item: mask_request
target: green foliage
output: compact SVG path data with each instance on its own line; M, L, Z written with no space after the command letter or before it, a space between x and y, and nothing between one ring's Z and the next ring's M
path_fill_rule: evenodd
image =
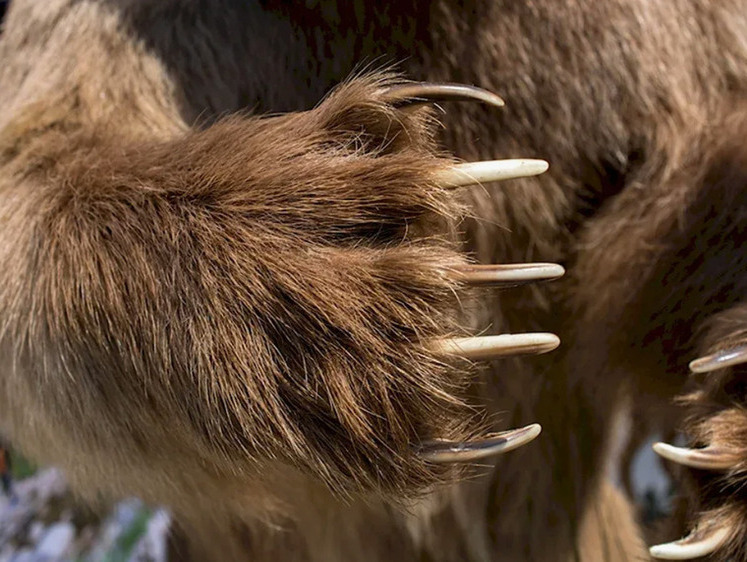
M21 480L30 476L36 473L38 467L17 452L18 451L10 451L11 465L11 475L14 480Z
M151 516L150 510L143 508L137 514L134 520L124 532L119 537L113 549L101 562L126 562L130 557L134 548L147 529L147 524Z

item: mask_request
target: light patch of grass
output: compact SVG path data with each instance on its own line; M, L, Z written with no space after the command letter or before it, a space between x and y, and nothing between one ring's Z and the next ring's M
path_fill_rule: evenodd
M146 531L148 522L152 515L150 510L143 508L137 514L132 522L118 538L114 547L109 554L101 562L126 562L130 557L134 548Z
M34 475L37 471L38 467L19 453L16 451L10 451L11 463L11 475L14 480L20 480Z

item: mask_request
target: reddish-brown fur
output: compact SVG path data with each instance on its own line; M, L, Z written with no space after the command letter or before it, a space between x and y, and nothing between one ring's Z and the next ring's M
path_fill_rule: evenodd
M628 505L604 478L613 421L626 396L646 392L650 403L670 402L684 387L687 362L713 344L698 334L744 300L744 249L733 241L744 235L744 101L747 80L747 7L744 2L613 0L418 2L408 4L243 2L58 0L43 3L14 0L0 48L0 248L0 418L4 431L35 458L64 466L81 493L134 493L173 506L195 559L410 560L627 560L645 556ZM452 163L434 140L437 129L428 110L397 110L381 97L391 76L361 73L360 64L393 62L411 79L477 83L506 97L505 111L471 104L446 106L441 145L468 160L518 156L545 157L552 165L546 176L470 190L459 199L434 184L434 173ZM459 326L496 331L556 330L564 341L562 351L540 358L496 361L477 375L466 365L446 365L424 346L429 339L459 332ZM545 428L538 441L491 463L466 482L443 485L462 472L436 469L413 454L418 441L435 437L468 438L490 423L500 428L536 421ZM483 262L560 261L570 270L564 282L466 298L446 272L464 259L446 233L458 234L464 251ZM699 415L696 436L718 427L726 402ZM334 84L348 82L311 111L259 119L238 112L309 111ZM726 336L746 328L736 312ZM719 509L733 500L705 495Z

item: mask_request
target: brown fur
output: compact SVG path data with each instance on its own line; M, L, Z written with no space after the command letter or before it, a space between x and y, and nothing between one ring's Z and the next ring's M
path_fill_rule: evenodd
M627 560L644 556L629 509L604 479L612 423L627 392L667 402L684 387L686 365L700 346L697 331L710 317L744 299L734 261L745 256L730 236L744 221L743 103L747 78L747 11L744 2L553 1L385 4L314 2L304 4L178 1L53 0L45 4L14 0L0 45L0 242L1 368L0 417L3 429L36 458L64 466L81 492L134 493L174 506L195 559L412 560ZM389 76L357 76L311 111L265 118L229 114L253 106L258 113L307 110L362 62L400 60L408 78L473 82L501 93L509 104L503 112L472 104L447 107L443 143L462 159L535 156L549 158L552 172L540 178L470 190L461 202L434 185L432 174L452 161L436 148L434 123L426 111L397 110L381 98ZM540 441L492 462L475 480L438 486L457 474L427 466L412 453L419 440L435 437L465 438L483 428L471 405L482 405L497 428L538 421L545 427ZM540 359L495 361L474 380L465 365L446 365L422 345L430 338L458 332L456 316L464 326L501 331L554 330L564 339L563 351ZM466 251L484 263L553 259L568 265L564 282L466 299L462 313L445 270L464 259L442 233L462 212L466 202L474 218L454 224Z

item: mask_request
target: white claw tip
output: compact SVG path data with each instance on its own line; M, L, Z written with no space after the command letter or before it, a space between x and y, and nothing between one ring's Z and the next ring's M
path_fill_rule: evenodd
M708 470L727 470L734 467L739 461L734 454L725 449L712 446L701 449L694 449L678 447L666 443L658 442L653 445L653 450L662 457L671 461L693 468Z
M516 263L514 264L486 265L470 264L459 267L455 273L457 278L468 284L475 285L514 286L532 282L554 280L564 275L565 270L560 264L546 263Z
M417 83L409 83L393 86L388 89L389 95L399 99L399 105L417 105L421 103L444 101L480 101L498 107L504 107L505 101L493 92L478 87L463 84L445 83L419 82Z
M690 370L695 373L705 373L747 362L747 345L740 345L728 349L724 349L692 361L689 365Z
M541 426L537 424L531 424L522 428L510 430L490 435L483 439L465 442L455 442L436 440L424 444L419 454L426 460L435 464L472 462L514 450L534 440L541 432Z
M710 529L704 532L695 531L683 539L669 543L653 546L649 550L651 557L668 560L687 560L706 556L714 552L723 546L729 536L729 530L725 528L717 528L715 529Z
M450 188L518 178L534 176L544 173L550 167L547 161L535 159L510 159L506 160L500 160L484 161L458 164L438 174L436 181L445 187Z
M537 354L546 353L553 350L559 346L560 340L555 334L547 333L524 333L520 334L507 334L448 339L435 341L430 346L433 351L447 355L458 356L470 360L481 360L510 355Z

